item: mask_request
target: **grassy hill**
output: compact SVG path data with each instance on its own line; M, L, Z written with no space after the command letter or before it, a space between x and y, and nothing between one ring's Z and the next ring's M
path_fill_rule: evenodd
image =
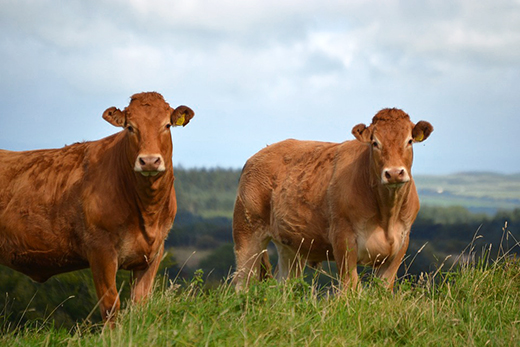
M484 262L474 265L464 264L450 273L438 272L419 277L416 283L401 280L393 294L380 286L377 281L369 280L361 291L340 294L336 288L322 288L297 278L281 285L272 281L253 285L247 293L236 293L227 283L209 291L204 289L204 275L199 271L189 284L166 283L145 305L132 306L122 311L113 330L88 323L80 323L69 330L56 328L50 324L36 322L31 326L1 325L0 345L9 346L252 346L391 346L399 345L416 346L517 346L520 335L520 262L503 256L497 263Z

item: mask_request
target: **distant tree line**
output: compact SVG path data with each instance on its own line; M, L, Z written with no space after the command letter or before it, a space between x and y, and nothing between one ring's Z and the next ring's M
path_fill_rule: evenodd
M175 169L175 186L178 202L179 210L204 217L219 216L231 217L236 195L236 190L240 176L240 170L219 168L209 169L185 169L180 167Z

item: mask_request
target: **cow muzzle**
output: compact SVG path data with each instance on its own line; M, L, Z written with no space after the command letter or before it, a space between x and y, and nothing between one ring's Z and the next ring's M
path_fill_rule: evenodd
M410 181L410 177L408 171L405 167L392 167L383 169L381 177L381 182L385 185L391 187L398 187Z
M134 167L134 171L138 172L142 175L147 177L151 176L155 176L160 173L165 171L164 161L161 155L157 154L151 155L139 155L136 160Z

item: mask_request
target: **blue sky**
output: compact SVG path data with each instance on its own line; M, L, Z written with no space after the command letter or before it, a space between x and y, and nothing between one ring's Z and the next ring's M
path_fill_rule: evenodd
M133 0L129 1L53 1L0 0L0 148L14 150L60 147L74 142L99 139L118 131L100 117L109 106L126 107L131 95L143 91L158 91L173 106L184 104L193 108L196 115L187 127L174 129L174 163L186 167L241 167L246 160L265 145L289 138L339 142L352 139L351 128L358 123L369 123L375 113L384 107L398 107L409 113L413 121L428 120L436 128L429 140L415 146L414 173L443 174L464 171L520 172L520 1L490 1L333 1L200 1Z

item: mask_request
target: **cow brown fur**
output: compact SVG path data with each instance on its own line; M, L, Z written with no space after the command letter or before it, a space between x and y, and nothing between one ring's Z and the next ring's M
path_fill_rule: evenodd
M425 120L413 125L406 113L397 109L383 109L374 116L370 127L360 123L351 130L356 139L340 143L288 140L271 145L261 150L246 162L240 179L233 217L233 234L237 269L234 280L238 290L247 285L251 279L262 277L269 268L266 247L271 240L275 245L278 253L277 278L283 279L300 274L305 263L315 265L325 261L336 261L341 279L345 288L355 288L358 284L357 264L368 265L377 269L376 273L392 288L397 271L408 247L410 229L419 210L419 200L411 173L413 154L412 143L426 140L434 128Z
M184 105L173 110L158 92L134 94L128 107L121 111L114 107L107 109L102 116L112 124L126 129L97 141L78 143L63 148L18 152L0 150L0 260L0 264L10 267L27 275L36 281L43 282L55 274L91 267L103 319L108 320L118 309L120 304L116 284L117 269L133 270L132 300L141 301L149 294L164 250L164 241L173 223L177 207L174 186L170 126L180 125L185 126L194 115L193 111Z

